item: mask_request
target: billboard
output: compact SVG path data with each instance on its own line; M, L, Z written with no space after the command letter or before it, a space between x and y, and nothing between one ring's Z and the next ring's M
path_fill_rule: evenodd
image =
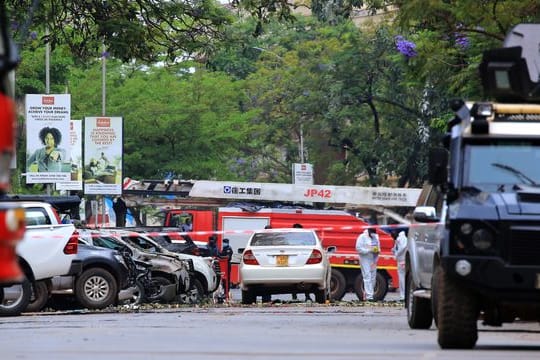
M300 185L313 185L313 165L309 163L293 163L293 183Z
M56 182L56 190L83 190L82 179L82 135L83 137L82 128L82 120L70 120L70 145L71 149L70 154L71 171L70 176L70 180L65 182Z
M69 180L71 171L69 133L71 113L71 99L69 94L51 95L27 94L25 104L27 142L26 155L26 183L53 183Z
M84 194L107 195L121 195L122 191L122 182L123 176L122 172L123 132L123 119L120 117L85 117L84 122L84 163L83 170Z

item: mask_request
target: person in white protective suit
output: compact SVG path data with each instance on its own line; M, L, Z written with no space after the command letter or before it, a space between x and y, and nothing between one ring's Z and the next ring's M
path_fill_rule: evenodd
M405 297L405 254L407 246L407 236L404 231L400 231L395 241L394 246L392 250L396 258L397 263L398 275L399 287L400 301L404 301Z
M379 238L374 228L369 228L357 237L356 246L356 250L358 251L359 255L364 286L364 300L369 301L374 301L374 289L376 281L377 265L380 249L380 243Z

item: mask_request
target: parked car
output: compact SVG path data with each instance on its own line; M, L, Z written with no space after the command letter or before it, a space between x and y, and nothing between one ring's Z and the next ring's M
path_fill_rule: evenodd
M156 296L161 298L163 302L168 302L174 300L167 294L170 294L170 286L175 285L174 297L182 297L186 298L192 286L193 269L194 267L192 263L189 259L179 259L178 256L165 254L145 248L121 238L120 233L115 233L110 231L96 230L86 230L81 232L81 240L92 245L122 251L126 246L130 249L134 259L145 262L149 262L151 266L150 270L153 281L160 283L163 291L161 296Z
M41 281L46 281L55 276L75 275L81 272L81 261L77 257L78 247L77 240L72 236L75 230L73 224L60 224L57 211L49 203L34 201L24 201L16 199L24 210L25 223L26 223L24 239L17 244L16 251L20 263L25 276L21 283L0 288L0 293L4 294L0 300L0 316L11 316L18 315L25 310L32 299L33 294L37 291L36 284Z
M331 270L327 254L321 244L320 240L315 231L304 229L267 229L255 231L250 238L245 249L238 249L243 250L240 266L240 287L242 291L242 304L250 304L255 302L257 296L262 296L274 294L293 293L302 292L315 294L315 298L318 303L324 303L329 299Z
M161 232L159 233L152 232L146 233L142 232L163 247L172 252L188 254L189 255L201 256L205 257L209 256L209 251L207 245L207 243L199 241L193 241L189 235L178 235L174 233Z
M83 307L91 309L102 309L114 304L119 300L120 290L127 290L128 282L128 270L121 254L114 250L96 247L79 242L77 256L82 262L82 272L75 276L56 276L49 280L35 282L33 298L25 311L39 311L45 306L50 294L74 295L76 299Z
M194 301L198 302L211 295L220 286L220 279L219 274L214 269L214 265L218 261L209 257L204 257L172 252L168 250L149 237L141 233L126 231L113 231L112 234L115 234L122 239L138 246L152 253L170 256L174 256L179 259L187 260L191 260L194 272L192 282L192 296L196 298Z

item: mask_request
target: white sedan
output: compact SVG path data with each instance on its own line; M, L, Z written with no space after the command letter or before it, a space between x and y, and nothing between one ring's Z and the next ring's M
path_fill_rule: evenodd
M267 296L273 294L296 293L315 293L315 300L319 303L325 303L329 298L331 270L327 255L315 231L306 229L267 229L254 232L250 238L246 247L243 251L240 266L240 285L242 292L242 304L250 304L256 301L256 296Z

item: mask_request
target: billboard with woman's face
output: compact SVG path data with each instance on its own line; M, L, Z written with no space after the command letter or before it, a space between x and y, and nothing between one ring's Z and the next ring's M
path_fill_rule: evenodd
M71 171L70 152L70 121L71 113L70 94L48 95L26 94L26 126L27 142L26 173L27 183L53 183L69 180Z

